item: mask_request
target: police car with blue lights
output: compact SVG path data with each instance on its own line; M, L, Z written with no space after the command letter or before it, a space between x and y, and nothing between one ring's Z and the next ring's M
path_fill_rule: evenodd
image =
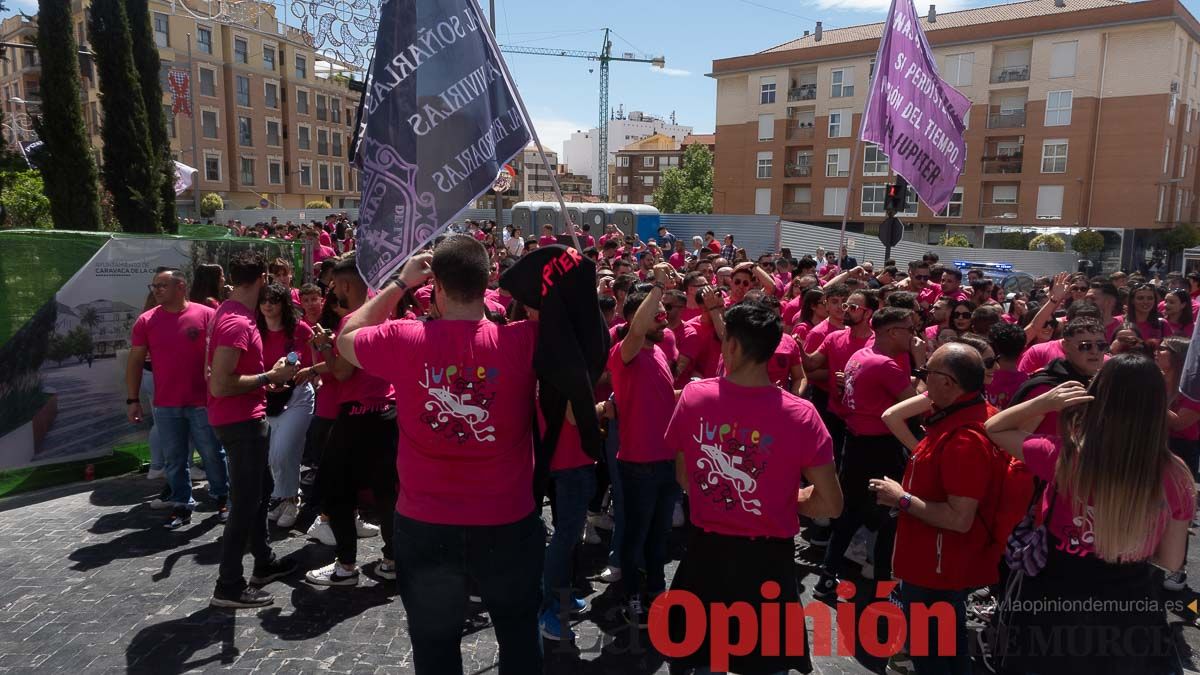
M1034 279L1030 274L1014 269L1011 263L985 263L957 260L953 262L955 267L963 272L964 276L971 270L976 270L992 281L1001 289L1003 294L1022 292L1027 293L1033 289Z

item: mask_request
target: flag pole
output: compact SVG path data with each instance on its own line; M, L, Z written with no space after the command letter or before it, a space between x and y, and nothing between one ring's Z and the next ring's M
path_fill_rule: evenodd
M854 180L856 162L862 140L861 137L861 126L865 118L865 112L866 108L864 108L864 118L860 122L860 132L857 136L849 162L849 174L847 188L847 193L843 210L841 225L839 248L837 254L839 266L841 261L842 249L845 245L846 241L846 230L851 196Z
M578 237L575 224L571 219L555 173L549 162L536 130L529 115L521 95L502 55L494 34L491 29L483 31L495 53L508 85L513 94L519 110L536 146L543 165L549 174L553 189L576 249L581 252L583 250ZM480 24L484 23L482 10L477 0L469 0L477 13Z

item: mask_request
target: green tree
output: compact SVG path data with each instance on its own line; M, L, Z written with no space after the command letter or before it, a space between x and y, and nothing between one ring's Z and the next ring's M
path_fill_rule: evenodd
M48 229L53 226L49 201L44 193L42 175L37 171L27 170L18 172L11 172L0 176L0 185L5 186L0 192L0 202L7 214L7 226L15 228L27 228Z
M47 346L46 357L58 363L59 366L72 356L71 345L67 339L54 333L50 338Z
M80 313L80 324L88 329L90 336L90 331L96 327L100 322L99 314L94 307L88 306Z
M328 202L321 200L314 200L306 202L305 207L307 209L327 209L332 208ZM258 205L256 203L255 207Z
M162 171L159 184L160 224L164 231L175 233L178 229L178 222L176 213L175 172L165 111L162 102L161 62L154 34L147 0L125 0L125 11L129 22L134 63L139 74L143 100L147 116L148 129L152 156L157 157Z
M201 217L210 218L214 216L216 211L224 208L224 203L222 199L218 194L212 193L208 193L202 197L200 205L200 213Z
M711 214L713 206L713 155L706 145L696 144L688 147L684 154L680 166L668 169L662 175L659 188L654 191L653 204L663 213Z
M40 82L42 102L40 119L35 124L36 130L46 149L41 169L55 227L62 229L97 231L101 226L99 203L98 172L83 117L80 88L80 67L70 0L39 0L37 47L42 67Z
M66 349L71 356L75 356L81 364L94 350L94 341L89 331L81 325L75 328L66 336L65 340L67 344Z
M970 242L965 235L945 233L941 238L938 245L949 247L970 247Z
M157 161L151 148L147 113L132 52L130 30L122 0L94 0L91 7L90 28L97 72L100 78L100 100L104 115L102 130L103 146L103 171L105 186L112 193L114 213L123 230L134 232L160 232L162 163Z
M1042 234L1035 237L1029 242L1028 249L1032 251L1045 250L1055 252L1064 252L1066 247L1065 242L1062 237L1056 234Z
M1186 223L1181 223L1163 234L1161 239L1164 247L1172 253L1177 253L1189 248L1200 246L1200 230L1194 225Z
M1105 243L1103 235L1091 229L1084 229L1079 232L1073 237L1072 244L1072 249L1085 257L1103 250Z

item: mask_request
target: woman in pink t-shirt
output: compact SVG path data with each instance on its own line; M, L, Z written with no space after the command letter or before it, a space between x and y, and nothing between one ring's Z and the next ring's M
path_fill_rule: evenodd
M1178 289L1168 293L1164 301L1164 314L1169 328L1170 334L1187 338L1191 337L1193 333L1194 321L1193 310L1189 294L1186 290Z
M1155 288L1147 284L1139 284L1132 287L1126 313L1123 318L1124 322L1135 326L1145 344L1152 350L1156 348L1163 338L1171 334L1169 329L1158 311L1158 293Z
M309 378L298 375L295 384L268 388L267 420L270 427L269 462L274 482L273 498L280 502L267 516L285 529L294 526L297 517L301 458L305 445L305 438L314 409L315 395ZM266 287L258 306L257 322L263 345L264 364L269 356L272 363L294 352L300 367L307 369L313 365L312 351L309 345L314 330L298 318L287 287L274 282Z
M1168 425L1170 432L1169 444L1173 452L1184 460L1194 475L1200 473L1200 402L1195 401L1180 393L1179 385L1190 340L1185 338L1172 336L1164 339L1155 351L1155 360L1166 380L1169 404Z
M824 291L818 288L810 288L804 295L798 312L794 315L791 330L793 336L799 344L803 345L810 331L818 324L825 320L828 316L828 310L825 303L825 296Z
M1040 519L1046 521L1047 549L1045 566L1034 576L1022 575L1017 601L1035 611L1012 611L1005 660L1015 671L1067 673L1173 672L1164 645L1174 644L1157 596L1155 567L1180 571L1186 559L1187 530L1195 509L1195 490L1190 470L1168 450L1167 383L1154 361L1143 356L1125 353L1108 360L1088 388L1070 381L992 417L985 426L994 443L1025 463L1033 474L1048 484L1042 499ZM1121 653L1106 649L1110 642L1102 638L1070 649L1051 648L1035 638L1066 627L1092 635L1120 635L1131 641ZM1021 431L1046 415L1061 411L1058 436L1042 436Z

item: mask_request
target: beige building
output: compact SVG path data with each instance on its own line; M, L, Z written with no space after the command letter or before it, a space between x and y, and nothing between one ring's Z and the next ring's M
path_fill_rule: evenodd
M228 208L254 208L265 198L273 208L302 208L308 200L325 200L335 207L356 207L359 201L357 176L347 160L358 94L347 89L347 78L329 76L343 65L309 47L305 33L277 21L273 4L249 0L242 4L238 19L205 20L209 4L193 0L186 4L149 0L162 66L163 101L176 160L197 168L200 192L221 194ZM7 120L38 114L40 69L34 50L12 50L0 67L0 90ZM194 145L191 117L171 114L172 94L167 72L190 69L198 139ZM101 108L95 75L87 76L85 67L86 117L93 144L100 147ZM17 15L0 23L0 41L23 42L36 34L36 24ZM73 2L80 48L87 47L86 3ZM180 215L191 214L192 194L190 190L179 197ZM21 130L5 128L5 140L11 143ZM192 63L187 62L190 33Z
M910 209L904 220L915 226L910 238L934 240L944 232L962 232L977 241L985 226L1121 228L1126 232L1196 221L1197 161L1200 145L1200 24L1178 0L1032 0L921 17L921 24L934 51L942 77L969 97L966 167L954 199L944 211L935 214L922 205ZM814 33L754 54L715 60L711 76L717 80L717 118L713 207L717 213L776 214L789 219L832 224L842 220L848 180L853 172L848 219L856 227L870 231L882 220L885 185L893 180L886 155L868 143L852 158L882 28L879 23Z

